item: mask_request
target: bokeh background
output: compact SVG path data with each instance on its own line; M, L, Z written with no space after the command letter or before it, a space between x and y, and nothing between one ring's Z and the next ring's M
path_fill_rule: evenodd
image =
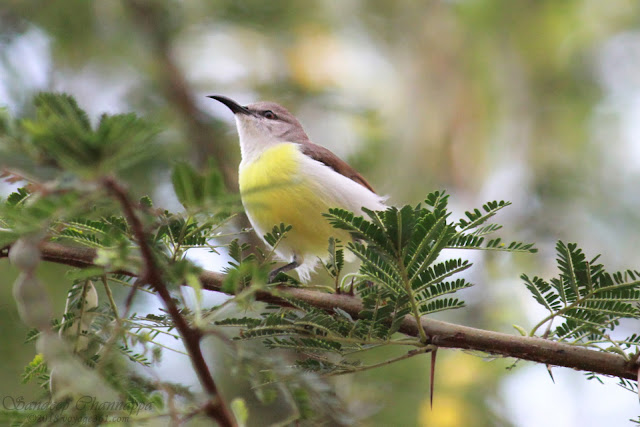
M535 255L470 254L475 263L470 279L478 285L462 294L469 307L443 317L466 325L513 333L513 323L530 329L543 315L517 276L523 273L549 278L556 274L553 245L559 239L580 244L590 257L602 253L601 261L610 271L640 267L638 244L640 220L640 3L634 0L462 0L452 1L368 0L282 1L192 0L54 1L0 0L0 104L16 116L30 115L32 95L45 89L72 93L95 121L100 113L135 112L161 124L168 157L189 159L200 166L214 155L231 191L236 187L239 153L231 114L204 95L225 94L244 104L260 100L276 100L298 115L311 137L357 167L394 204L417 203L431 190L446 189L458 214L493 199L508 199L515 204L499 215L505 238L536 242L541 252ZM458 351L440 351L434 411L428 408L428 358L413 359L335 382L341 396L366 426L401 425L457 426L461 425L570 426L625 425L640 412L636 396L616 386L614 380L586 381L584 374L555 367L553 383L544 366L483 358ZM16 272L2 260L0 268L0 395L37 396L35 386L19 384L19 372L33 356L34 347L22 343L26 330L19 321L10 291ZM169 183L170 163L160 160L130 182L134 192L152 195L157 206L180 210ZM66 287L62 266L45 266L42 271L58 309L62 311ZM178 378L192 378L188 363L173 363L170 374ZM9 153L3 153L0 166L21 167ZM7 195L13 187L0 183L0 194ZM224 259L211 259L208 266L224 264ZM620 336L639 326L626 324Z

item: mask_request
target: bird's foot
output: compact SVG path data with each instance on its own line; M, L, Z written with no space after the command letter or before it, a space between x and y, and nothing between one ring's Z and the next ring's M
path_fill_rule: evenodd
M279 273L284 272L282 273L289 271L298 267L299 263L294 259L295 260L290 263L275 269L270 272L268 280L268 283L274 283L276 278Z

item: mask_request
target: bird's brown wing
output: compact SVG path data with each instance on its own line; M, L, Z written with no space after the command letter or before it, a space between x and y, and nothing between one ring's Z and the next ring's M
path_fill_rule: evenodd
M332 168L333 170L363 186L375 194L375 191L362 175L361 175L352 167L329 150L327 148L308 142L300 143L302 153Z

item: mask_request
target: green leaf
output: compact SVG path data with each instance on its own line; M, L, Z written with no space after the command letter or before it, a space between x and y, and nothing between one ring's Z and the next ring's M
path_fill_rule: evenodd
M9 195L7 199L7 205L12 207L17 206L24 203L26 199L31 195L25 188L18 188L17 190Z
M224 184L222 177L213 160L210 160L209 167L204 173L199 173L192 165L186 162L177 162L174 166L171 177L175 193L178 199L185 208L192 209L202 206L209 202L217 201L219 197L224 194Z
M527 331L519 325L513 324L512 327L517 330L520 334L520 335L525 337L528 336Z
M64 93L56 93L40 92L34 98L34 103L37 112L38 120L43 121L54 119L56 120L61 118L71 123L71 125L82 131L89 131L91 128L89 119L87 115L78 105L76 101L71 95Z
M431 266L412 280L412 285L414 292L418 293L428 287L438 283L451 276L459 273L471 267L472 264L469 261L460 259L451 259Z
M226 273L222 285L222 291L231 294L237 294L251 284L253 290L258 291L262 285L267 284L268 278L268 272L265 266L261 266L256 263L254 259L246 259L234 268L226 269L225 272Z
M328 213L323 214L335 228L346 230L350 232L354 239L359 240L365 240L376 245L379 251L384 252L390 256L394 256L395 250L393 244L388 238L382 226L380 217L375 212L363 209L373 221L364 220L364 217L355 215L351 212L341 209L330 209Z
M359 314L360 318L356 323L353 334L367 340L374 338L385 339L389 339L394 333L398 331L406 315L410 313L409 298L406 294L401 296L386 299L384 293L374 291L363 298L363 309Z
M339 278L341 273L344 266L344 253L343 246L340 240L330 237L329 242L328 250L329 256L327 264L325 265L326 269L331 277L335 279Z
M151 198L147 195L144 196L139 199L139 203L142 207L147 208L151 208L153 207L153 203Z
M68 217L70 213L77 215L79 209L84 203L83 198L77 192L68 191L49 194L45 197L29 198L29 203L23 203L19 202L15 204L5 203L0 203L0 235L4 235L0 239L4 240L6 239L11 240L12 236L28 234L41 231L50 226L50 224L63 218ZM20 196L16 196L14 200Z
M455 298L447 298L443 299L437 299L430 302L419 307L419 311L421 315L426 315L442 311L451 309L455 309L464 307L464 302L459 300Z
M256 327L262 324L262 321L259 319L245 317L243 318L228 318L215 322L215 324L220 326L243 327L247 327L249 328Z
M93 136L88 118L85 112L79 108L74 98L66 94L40 93L35 97L34 102L36 109L36 118L22 120L22 127L31 138L31 142L38 160L69 170L76 170L89 163L94 168L93 153L91 149Z
M94 138L92 138L92 148L95 154L95 162L100 169L101 173L126 170L139 165L148 159L155 156L161 148L151 142L159 130L154 126L139 118L135 114L129 113L128 114L102 115Z
M238 239L234 239L228 246L228 253L231 258L235 261L235 264L231 263L231 265L236 267L241 263L246 260L255 258L252 253L247 256L243 255L251 250L251 246L249 244L245 243L240 244Z
M526 275L524 274L520 276L525 282L526 286L532 294L538 303L542 305L552 313L560 309L562 305L559 296L552 289L551 285L538 277L531 279Z
M447 210L449 194L448 196L445 191L436 191L427 195L425 199L425 205L426 205L432 208L432 211L437 218L440 218L447 215Z
M473 212L468 211L464 213L468 219L460 219L457 225L459 229L459 233L463 233L479 226L495 215L498 211L511 204L510 202L500 201L491 201L482 206L483 212L476 208Z
M179 162L174 165L171 177L172 184L177 197L181 204L186 208L194 207L200 205L203 200L204 180L190 164L186 162Z
M124 170L139 165L145 160L158 152L158 147L151 145L151 138L158 132L155 127L138 118L134 114L102 115L96 130L92 130L87 114L80 108L74 98L66 94L42 93L35 97L36 117L32 119L26 119L21 122L22 128L29 138L24 148L36 161L91 178Z
M295 350L297 352L306 352L313 353L332 352L341 354L342 345L340 343L327 340L312 338L279 338L273 337L264 341L265 345L271 348L278 348Z
M48 380L48 368L42 354L36 354L32 360L25 368L21 376L21 383L24 384L35 379Z
M271 232L264 235L263 237L265 241L270 246L275 249L282 240L286 238L286 234L292 229L292 225L286 225L282 223L278 226L274 226Z
M456 249L469 249L480 250L499 251L512 252L535 253L538 251L535 247L533 243L526 243L514 241L508 244L502 243L501 238L492 239L485 243L485 238L480 235L462 233L464 234L456 234L454 238L448 243L447 248Z
M414 245L416 250L411 250L407 255L408 259L405 261L409 275L409 281L412 281L434 262L441 252L448 244L454 233L454 227L446 224L446 217L440 217L435 222L427 221L420 221L416 229L416 235L422 237L422 241ZM427 215L426 218L431 220L431 216Z
M394 245L396 253L399 254L403 253L404 248L408 246L409 239L413 234L417 219L413 207L406 205L399 209L394 207L388 208L383 214L383 220L385 227L387 237Z
M640 296L640 281L635 280L640 276L636 271L629 270L611 275L605 271L603 266L595 263L598 257L589 262L581 249L576 244L559 242L556 246L559 276L546 281L537 277L530 279L525 275L521 276L534 298L550 312L549 316L540 321L533 330L532 335L540 327L559 318L563 321L553 330L552 337L557 340L573 340L577 342L611 342L608 333L614 329L622 319L640 319L640 309L635 304Z
M215 201L225 193L225 186L222 175L213 157L209 159L208 168L204 175L203 191L205 199L208 200Z
M376 283L384 284L396 294L400 294L404 293L402 283L402 279L401 275L392 259L389 258L386 253L380 253L373 247L368 247L360 243L354 242L349 242L348 246L349 250L359 258L362 262L360 269L360 273Z
M249 412L245 399L235 397L231 402L230 406L235 418L238 423L239 427L245 426L248 420L249 416Z
M425 287L419 292L416 293L416 298L421 302L427 301L450 293L454 293L459 290L468 288L474 285L461 278L454 281L451 281L435 283Z
M483 227L476 228L476 230L474 230L472 234L476 236L483 236L494 233L496 231L502 228L502 226L497 224L490 224Z

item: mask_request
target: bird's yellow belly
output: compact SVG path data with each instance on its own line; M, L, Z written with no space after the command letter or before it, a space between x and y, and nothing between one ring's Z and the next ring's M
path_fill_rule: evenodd
M334 229L322 215L335 205L319 191L316 183L301 170L301 154L295 144L279 144L267 150L256 160L241 167L239 178L240 191L244 207L255 229L261 236L272 229L274 225L282 223L293 227L285 239L278 247L280 253L287 256L295 254L302 257L311 255L323 257L327 254L328 238L334 236L344 241L348 238L346 232Z

